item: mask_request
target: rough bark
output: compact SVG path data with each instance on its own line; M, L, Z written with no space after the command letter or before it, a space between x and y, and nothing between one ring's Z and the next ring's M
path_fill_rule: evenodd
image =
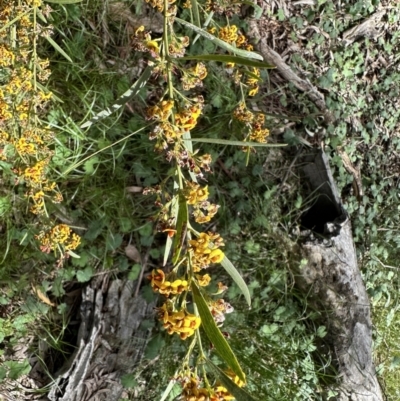
M81 307L81 323L79 331L76 351L65 365L56 374L56 379L48 396L51 401L117 401L123 397L123 388L119 379L122 374L126 373L139 363L148 339L149 332L141 329L141 322L153 314L154 302L147 302L140 293L135 297L135 284L127 280L115 280L109 281L109 277L105 275L94 280L83 291Z
M379 401L383 399L372 358L372 326L370 312L370 303L358 268L350 221L340 201L325 154L320 150L312 153L304 159L307 163L303 169L303 175L317 199L304 220L318 229L310 237L310 229L303 233L303 239L300 245L301 253L308 263L296 272L296 283L303 292L309 294L310 305L323 313L323 319L328 331L327 342L331 350L338 372L339 387L335 390L339 391L335 401ZM310 212L317 217L313 220Z

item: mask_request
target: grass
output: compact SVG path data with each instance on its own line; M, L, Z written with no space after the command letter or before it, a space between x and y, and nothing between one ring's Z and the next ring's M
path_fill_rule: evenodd
M71 258L63 267L55 268L56 258L38 251L34 244L39 222L28 210L23 188L4 185L0 198L0 230L2 263L0 267L0 338L3 346L0 376L4 383L30 371L25 361L12 360L8 355L17 343L33 335L32 352L42 357L44 371L50 373L72 350L70 342L75 334L68 327L69 306L61 304L56 308L37 297L31 288L39 288L49 302L56 302L65 294L64 282L85 285L96 273L109 270L122 277L136 272L122 249L132 240L142 255L150 248L152 263L157 264L163 257L164 238L155 234L149 219L155 214L154 199L126 189L130 187L143 188L161 183L171 172L171 167L154 149L146 131L129 136L147 124L144 111L148 105L154 105L160 96L160 77L154 77L124 108L87 130L81 130L80 125L110 105L130 87L142 66L139 53L131 50L127 42L133 28L107 9L102 2L89 1L79 4L54 5L51 21L54 27L54 39L73 62L43 39L38 52L51 61L52 74L47 84L55 99L41 120L57 133L52 149L51 175L57 179L64 202L49 206L49 213L58 220L70 225L83 239L77 251L81 259ZM207 177L212 200L221 206L216 218L206 228L217 228L226 242L225 252L238 268L248 285L253 301L253 309L248 311L237 287L231 285L226 297L236 310L227 316L224 328L249 380L247 390L263 399L323 400L326 385L336 381L328 356L317 352L325 333L318 323L318 311L307 312L307 297L295 290L290 265L301 262L288 249L282 249L308 201L300 196L298 178L289 173L284 187L280 186L290 166L290 151L260 150L249 159L241 149L222 145L201 144L200 151L213 155L212 174ZM362 39L350 47L341 46L340 42L327 43L323 35L313 34L306 44L307 52L289 57L290 64L307 70L313 83L327 90L327 105L338 117L337 124L324 127L326 151L330 155L336 179L351 215L360 264L373 307L375 354L379 374L389 400L398 400L399 361L398 276L397 193L397 111L390 93L398 90L399 80L394 65L381 71L363 70L363 55L367 48L372 58L384 54L395 57L398 47L396 11L389 11L387 18L391 30L377 41ZM186 348L176 339L156 330L142 362L132 370L135 386L129 391L131 399L156 400L173 377ZM217 63L210 63L209 73L200 91L207 99L204 117L191 135L232 140L242 138L243 126L230 120L239 92ZM263 77L269 84L267 92L256 97L267 116L267 126L278 129L293 121L292 135L300 137L304 127L312 131L319 128L318 112L311 102L288 86L276 85L266 70ZM301 11L290 9L291 17L287 18L278 10L272 18L290 25L294 35L300 34L304 20L327 32L333 40L377 7L373 2L345 1L343 10L336 9L334 2L328 0L314 8L306 7ZM354 162L361 161L366 195L359 204L351 193L351 180L334 149L341 145ZM230 283L230 277L216 269L209 269L213 280ZM200 39L193 52L214 51L214 46ZM45 357L39 351L44 339L53 351ZM348 118L356 114L363 125L355 130ZM333 59L324 59L323 50L333 45ZM376 73L378 78L365 86L364 78ZM136 4L125 3L134 17ZM3 173L2 182L8 185L12 180ZM212 350L209 357L215 362L221 362ZM335 27L329 21L339 21ZM282 141L278 134L273 140Z

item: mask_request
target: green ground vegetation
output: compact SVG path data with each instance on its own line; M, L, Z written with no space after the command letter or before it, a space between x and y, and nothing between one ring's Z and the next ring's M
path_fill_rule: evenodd
M288 49L288 43L297 43L297 50L289 52L288 63L303 74L324 93L328 109L337 117L334 123L324 123L320 112L308 98L286 83L275 83L272 71L262 69L263 86L251 100L265 115L271 143L287 143L287 149L262 148L249 155L240 148L218 143L199 144L200 151L213 155L212 174L207 177L211 200L221 207L208 229L216 228L225 240L225 253L239 270L249 289L253 304L249 311L241 293L226 274L215 268L209 269L213 280L230 283L226 298L236 310L226 318L223 327L248 379L247 391L261 399L282 400L323 400L325 386L336 381L329 357L318 352L318 347L327 332L318 322L319 312L307 310L307 297L296 290L289 266L302 262L282 246L289 238L309 200L301 198L299 178L285 175L290 167L290 156L305 140L313 142L322 135L338 186L351 217L360 266L373 308L374 354L381 383L389 400L399 400L398 384L400 377L399 320L399 203L400 143L398 94L400 90L399 63L399 4L387 1L344 0L339 7L334 0L319 0L313 5L288 6L285 10L271 6L267 14L271 29L266 34L276 38L277 51ZM132 50L133 21L138 22L146 9L146 4L140 0L119 2L85 0L79 3L65 4L51 3L53 10L47 20L53 26L52 43L42 38L38 43L38 55L50 60L51 75L45 85L55 95L40 119L57 134L51 145L50 175L58 184L64 201L49 206L48 214L57 222L69 225L81 238L81 245L73 251L80 258L72 257L57 267L57 256L39 251L35 237L40 230L41 220L29 211L24 187L13 183L6 165L1 161L0 218L0 333L1 351L0 380L16 385L15 379L30 372L29 362L13 359L13 348L21 339L32 338L30 354L38 354L39 339L45 338L54 351L55 360L71 353L68 305L56 302L64 294L66 282L86 283L100 271L111 271L117 276L137 279L141 266L125 256L124 247L133 242L141 254L148 251L153 265L159 264L164 255L165 237L156 232L150 219L155 213L154 198L142 195L139 189L159 184L172 172L163 155L154 152L154 143L149 140L145 110L159 99L161 77L154 76L126 105L86 130L80 126L111 105L133 84L142 68L142 54ZM126 387L132 392L132 399L155 400L163 393L186 351L186 344L156 328L142 362L125 376ZM243 140L242 127L232 121L232 111L237 104L238 89L219 63L208 62L208 75L199 91L207 100L203 118L191 136L228 140ZM381 7L388 8L374 38L361 37L347 47L341 39L343 32L363 21ZM346 171L337 150L340 146L360 168L363 181L364 195L358 200L352 192L352 177ZM215 46L201 37L191 48L191 55L215 52ZM246 32L247 24L239 15L232 15L230 21ZM170 401L179 395L180 386L174 386L169 396ZM192 17L187 9L182 15L188 20ZM195 35L181 28L192 40ZM212 354L213 363L221 362Z

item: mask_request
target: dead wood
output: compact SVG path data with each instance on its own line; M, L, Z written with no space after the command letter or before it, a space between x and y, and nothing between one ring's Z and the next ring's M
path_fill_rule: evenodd
M339 383L336 401L383 401L372 358L372 326L370 312L370 303L357 264L357 258L352 236L351 224L339 198L326 156L321 150L315 150L302 159L307 164L302 169L303 176L315 197L315 202L302 221L307 228L312 228L314 232L311 236L309 230L303 233L303 237L299 244L301 254L307 263L295 272L297 284L304 294L309 294L309 305L323 314L323 322L326 326L328 334L326 340L337 370Z
M56 374L55 381L48 396L51 401L117 401L123 397L123 388L120 381L122 375L132 370L141 360L150 332L141 329L141 322L153 314L154 302L148 302L140 295L134 296L136 285L133 281L117 279L110 281L108 274L96 278L83 290L81 308L81 323L79 331L76 351L67 362Z

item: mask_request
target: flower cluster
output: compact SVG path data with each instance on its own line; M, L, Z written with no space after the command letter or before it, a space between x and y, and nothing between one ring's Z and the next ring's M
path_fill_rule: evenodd
M68 240L61 233L67 230L56 225L52 230L49 226L49 218L46 208L46 201L57 203L62 202L62 195L58 189L56 183L49 179L49 168L54 152L51 148L54 142L54 133L41 123L53 94L43 89L50 75L49 60L38 57L35 49L40 36L49 36L52 32L52 27L39 25L36 15L39 7L42 15L46 17L51 11L50 7L42 4L41 0L22 0L17 2L9 0L4 0L0 12L0 24L3 28L0 33L0 66L2 70L2 78L0 86L0 158L9 168L13 175L13 180L18 184L24 184L27 190L25 194L31 204L30 211L38 216L45 230L50 229L48 236L42 232L39 236L42 251L55 250L63 255L65 251L75 249L79 241L77 235L68 234Z
M174 172L159 186L145 189L143 193L156 195L155 205L160 209L155 218L158 231L167 234L167 244L164 258L166 264L170 251L172 255L172 265L168 274L161 269L154 269L148 277L154 291L166 297L164 303L158 309L158 316L168 334L178 334L183 341L197 333L192 342L183 366L189 366L193 349L198 344L199 360L205 357L201 341L201 317L204 318L204 331L208 331L207 325L221 326L225 319L225 314L233 311L233 307L222 299L212 298L228 289L221 283L217 283L216 293L207 293L206 288L211 282L211 276L201 271L214 264L223 263L225 256L220 248L224 246L223 240L217 232L197 232L192 223L203 224L210 222L220 206L209 202L209 189L205 183L205 174L211 171L211 156L194 150L191 141L191 131L198 127L204 109L204 100L202 95L186 93L201 88L207 75L206 66L201 62L189 61L190 57L182 59L189 44L188 36L180 37L174 32L175 0L145 0L163 14L165 27L162 37L157 39L140 27L132 38L134 48L147 54L155 76L165 80L163 95L146 110L146 119L154 123L148 137L155 142L154 150L165 156L165 160L174 166ZM235 398L217 381L213 387L209 385L206 372L203 367L204 385L193 370L186 369L179 375L182 386L181 399L185 401L229 401ZM240 49L253 50L246 38L234 24L217 29L212 27L210 31L224 41ZM234 82L248 88L248 95L253 96L258 90L259 70L245 67L244 71L235 68ZM264 117L247 112L248 120L241 120L249 128L248 140L262 141ZM238 7L228 0L206 0L206 10L228 15ZM237 386L243 385L236 376L230 376ZM183 8L191 8L190 1L184 1ZM194 302L193 310L186 307ZM214 319L214 323L209 317L209 313ZM204 301L209 308L204 308Z
M35 237L41 242L41 250L44 252L49 253L50 251L54 251L58 248L62 247L67 250L74 250L79 246L80 242L80 237L76 234L71 231L70 227L64 224L60 224L55 226L51 229L47 231L43 231Z
M178 378L182 386L182 394L181 396L183 401L230 401L235 399L224 386L217 382L213 387L204 387L204 385L198 376L191 372L186 372ZM225 373L240 387L244 387L244 382L239 379L233 372L229 371Z
M216 263L220 263L224 258L224 254L219 248L224 245L223 240L220 236L221 235L210 232L208 233L201 233L197 239L191 240L189 242L189 252L192 266L195 273L210 266L210 264Z
M178 311L174 311L169 303L165 303L158 309L159 317L163 322L163 326L169 334L177 333L183 341L184 340L193 335L195 331L200 327L201 321L200 317L193 314L188 313L185 308Z
M240 103L238 107L234 111L233 115L235 119L245 124L248 129L249 133L248 139L251 141L255 141L261 143L265 143L266 139L269 135L269 130L264 127L265 118L264 114L258 113L254 114L254 113L247 109L244 103Z
M202 187L199 184L188 181L186 182L185 195L187 200L187 204L193 206L193 216L195 221L200 224L203 224L210 221L215 215L219 209L219 205L213 204L207 200L209 195L208 186ZM204 213L207 212L207 214Z
M171 281L166 280L165 273L161 269L157 269L152 271L151 275L148 277L151 281L151 285L154 291L164 295L167 297L170 295L178 295L184 292L187 292L189 285L187 280L183 279L177 279L171 282Z

